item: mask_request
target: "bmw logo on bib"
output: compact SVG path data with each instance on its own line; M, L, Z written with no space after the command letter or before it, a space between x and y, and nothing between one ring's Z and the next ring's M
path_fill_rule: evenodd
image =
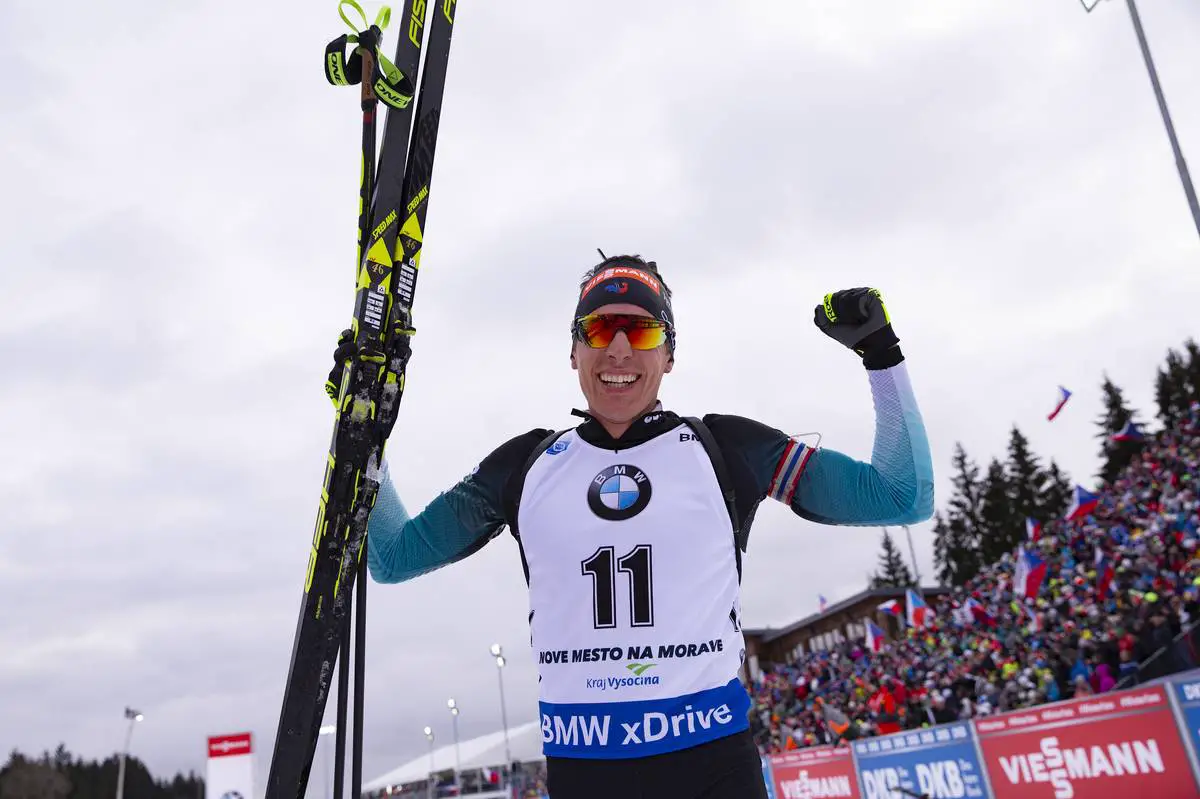
M605 520L618 521L629 519L641 512L649 503L652 491L651 483L643 471L633 465L623 464L610 467L597 474L592 480L588 488L587 497L589 506L596 515Z

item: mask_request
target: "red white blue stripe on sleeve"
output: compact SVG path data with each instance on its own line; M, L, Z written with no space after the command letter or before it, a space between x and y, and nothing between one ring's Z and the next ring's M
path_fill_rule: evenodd
M811 455L813 450L795 439L790 439L776 467L769 491L770 496L787 505L791 504L798 482Z

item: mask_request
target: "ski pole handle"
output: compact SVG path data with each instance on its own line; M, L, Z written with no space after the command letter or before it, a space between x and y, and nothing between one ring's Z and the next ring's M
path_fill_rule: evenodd
M376 67L375 56L375 50L382 36L382 31L376 25L371 27L359 35L359 46L358 51L361 61L361 99L363 111L367 111L377 100L374 88Z

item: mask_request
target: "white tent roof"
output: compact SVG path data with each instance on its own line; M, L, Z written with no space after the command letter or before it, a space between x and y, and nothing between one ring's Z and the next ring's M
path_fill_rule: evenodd
M460 741L458 747L461 771L487 767L498 767L506 763L504 732L499 730L468 740ZM518 726L512 727L508 730L509 746L513 761L528 762L543 760L541 732L538 721L530 721ZM401 785L427 779L430 769L430 756L427 752L362 785L364 791L377 791L392 785ZM451 770L455 768L455 746L452 740L432 750L434 771Z

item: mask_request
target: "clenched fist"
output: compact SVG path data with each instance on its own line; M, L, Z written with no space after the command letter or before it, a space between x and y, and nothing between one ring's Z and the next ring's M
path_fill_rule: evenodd
M878 289L861 287L826 294L821 305L816 306L814 322L824 333L858 354L868 369L882 369L898 364L903 358L899 348L899 340L893 330L888 312Z

